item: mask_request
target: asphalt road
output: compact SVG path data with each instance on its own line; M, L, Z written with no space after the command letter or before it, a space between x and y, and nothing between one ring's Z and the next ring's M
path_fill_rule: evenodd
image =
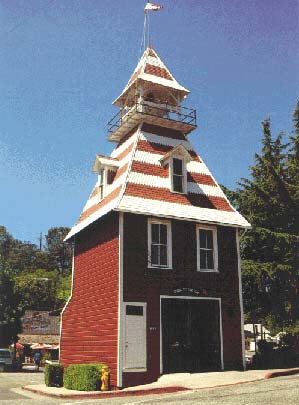
M87 399L83 400L73 399L65 399L65 400L41 396L28 392L22 390L20 386L28 384L41 383L44 378L43 373L30 373L0 373L0 405L19 405L59 404L69 405L80 404L138 405L162 404L181 405L197 404L204 405L232 404L245 405L255 405L259 404L268 405L299 405L299 375L282 377L256 382L212 389L205 389L197 391L188 391L171 394L128 397L105 399Z

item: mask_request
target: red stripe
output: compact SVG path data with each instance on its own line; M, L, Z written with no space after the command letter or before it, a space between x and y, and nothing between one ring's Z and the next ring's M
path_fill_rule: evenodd
M163 202L167 202L180 204L190 206L194 206L204 208L215 209L225 211L234 211L230 206L226 199L219 197L210 196L194 194L190 193L186 195L175 193L173 193L168 190L156 187L152 187L130 183L128 183L126 189L125 195L149 199L158 200Z
M144 123L142 127L142 131L143 131L157 135L160 135L164 137L181 140L186 140L186 139L185 135L181 132L177 130L162 127L146 123Z
M173 148L172 146L162 145L157 143L149 142L143 140L139 140L141 141L138 141L137 149L141 151L143 151L156 154L160 154L164 155L172 150ZM193 151L188 151L191 156L193 161L196 161L201 162L201 161L197 154Z
M132 151L134 144L134 142L131 142L133 143L129 145L124 151L120 153L117 157L118 160L122 160L125 157Z
M114 181L114 182L126 171L128 167L128 163L118 169L115 176Z
M106 205L118 196L121 190L122 186L120 186L115 190L113 191L109 194L99 203L92 206L82 213L77 223L78 224L80 223L91 215L98 210Z
M187 175L187 181L189 182L193 182L199 184L203 184L212 186L216 186L216 184L212 177L209 175L191 172L188 172Z
M164 167L142 162L133 161L132 166L132 171L144 174L157 176L165 178L169 176L169 167ZM192 182L198 184L203 184L212 186L216 186L216 184L210 175L188 172L187 175L187 181Z
M164 168L163 167L151 164L139 162L137 161L133 161L131 169L132 172L136 172L144 174L157 176L165 178L169 176L169 171L168 167Z
M136 126L123 137L121 139L117 145L115 149L116 150L126 141L134 134L135 134L137 130L137 126Z
M150 64L146 64L145 71L145 73L167 79L173 81L172 77L170 75L167 71L167 70L158 66L155 66Z

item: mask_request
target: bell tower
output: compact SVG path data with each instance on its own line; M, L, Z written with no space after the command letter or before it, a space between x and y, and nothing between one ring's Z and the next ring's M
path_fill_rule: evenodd
M196 128L196 110L182 105L183 100L187 97L189 90L180 85L157 54L152 47L148 46L145 50L136 68L120 96L112 103L116 106L120 108L119 112L108 122L108 140L118 142L132 129L142 122L179 131L186 135Z

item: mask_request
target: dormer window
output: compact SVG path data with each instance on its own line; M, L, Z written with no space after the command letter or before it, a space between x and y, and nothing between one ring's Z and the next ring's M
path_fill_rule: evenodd
M161 159L161 164L164 166L169 165L169 173L170 187L170 191L174 193L187 194L187 170L186 166L192 159L189 153L185 147L181 143L175 147L169 152Z
M100 171L98 177L98 198L100 202L104 197L105 178L105 170L103 169L101 170Z
M173 158L172 161L172 171L171 175L172 179L172 191L175 192L182 193L186 193L186 180L185 182L186 174L186 170L185 165L183 160L178 158Z
M96 159L93 165L93 171L98 174L97 188L98 190L98 202L100 202L105 196L109 194L110 187L113 183L119 164L118 160L113 158L100 155L96 155Z

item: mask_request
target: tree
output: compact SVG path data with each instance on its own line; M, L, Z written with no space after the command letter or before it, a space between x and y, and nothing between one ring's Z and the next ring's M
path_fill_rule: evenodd
M0 258L5 262L8 260L11 247L13 240L12 236L8 233L6 228L4 226L0 225Z
M241 179L239 188L234 192L229 192L232 203L245 215L252 225L252 230L248 231L241 239L242 269L245 314L247 321L262 322L272 331L286 330L296 334L299 330L299 285L298 278L299 274L298 253L299 245L298 212L299 214L298 195L299 181L298 177L299 143L299 104L297 103L293 118L295 128L288 144L283 144L283 132L273 139L269 119L262 122L263 129L262 148L261 153L255 155L255 165L251 167L251 179Z
M295 109L293 113L293 123L294 129L292 133L289 138L289 148L286 162L288 173L288 187L293 198L294 202L292 207L293 211L292 214L294 219L290 226L294 234L299 234L299 184L299 101L298 99Z
M72 256L72 248L71 244L65 243L63 241L66 236L69 232L71 228L63 227L55 227L49 229L46 238L46 250L51 256L55 262L56 265L61 274L63 275L71 272Z
M28 309L44 311L50 311L60 304L57 300L57 284L59 284L59 280L55 271L50 272L42 270L36 270L35 272L18 275L15 279L15 289L18 291L22 298L22 306L24 310Z
M20 320L22 313L23 308L20 294L16 290L12 271L4 261L0 259L0 346L7 346L11 343L17 341L17 336L21 329L21 324Z

